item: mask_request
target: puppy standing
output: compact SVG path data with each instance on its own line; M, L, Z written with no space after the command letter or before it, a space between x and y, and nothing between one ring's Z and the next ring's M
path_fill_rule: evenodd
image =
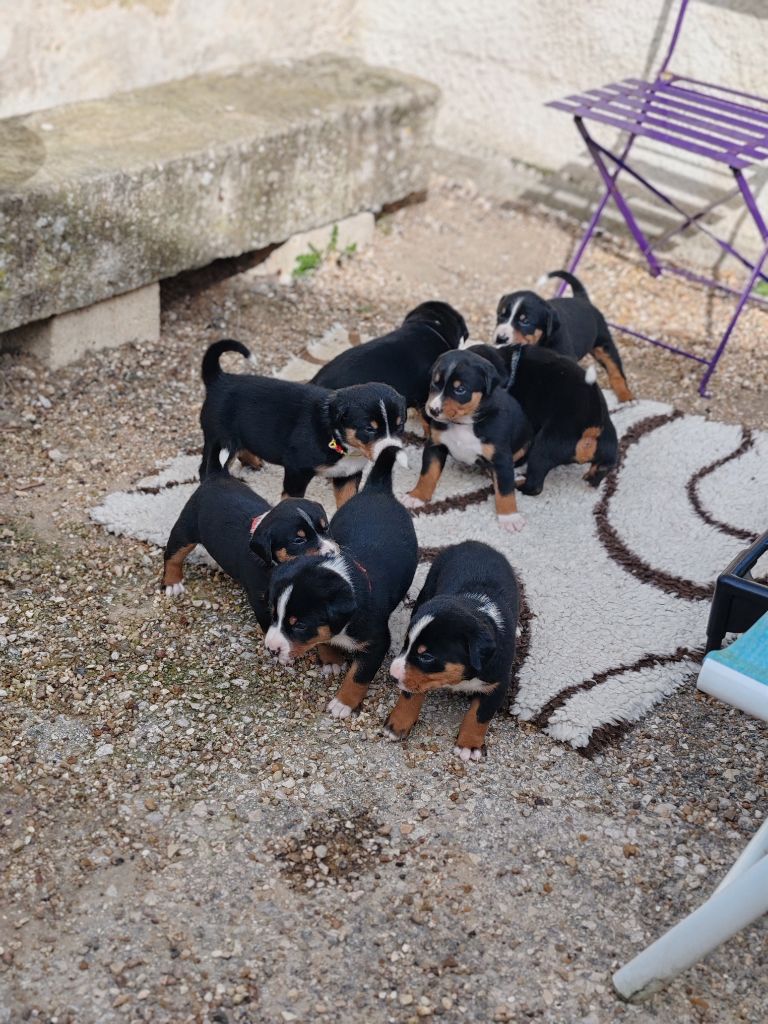
M564 271L554 271L546 276L561 278L569 283L574 297L545 300L533 291L518 291L502 296L497 307L497 324L494 337L496 346L514 343L540 345L577 362L590 353L606 370L611 388L620 402L630 401L633 397L626 380L620 356L603 314L591 302L586 290L578 278Z
M321 504L303 499L286 499L273 508L241 481L227 475L217 474L206 479L189 498L172 529L164 553L163 587L168 596L175 596L183 591L183 562L197 544L201 544L225 572L243 586L263 633L269 628L270 618L267 597L270 570L274 564L306 554L334 554L339 547L330 537L328 520Z
M401 326L388 334L344 351L319 370L311 383L334 389L374 381L388 384L405 398L407 407L415 410L422 416L428 393L431 368L436 358L444 352L457 349L468 337L467 326L461 314L446 302L430 301L421 304L407 314Z
M493 363L507 379L506 388L519 403L533 431L533 439L527 452L525 481L520 486L521 494L534 495L541 493L546 476L556 466L574 463L589 465L584 479L595 488L618 462L618 439L602 392L598 385L594 365L585 372L574 362L551 351L537 346L518 345L498 347L479 345L465 350Z
M500 707L508 690L514 658L519 607L518 587L514 573L505 557L488 545L472 540L446 548L435 558L414 608L401 654L392 663L390 670L401 691L398 701L385 723L385 730L393 740L405 740L416 722L427 693L439 687L471 695L471 704L461 723L454 751L464 760L479 760L484 750L488 724Z
M500 373L471 349L441 355L433 366L426 410L431 436L423 452L421 475L415 487L402 499L407 508L421 507L432 498L449 453L457 460L471 465L481 463L491 468L498 522L506 531L515 532L524 528L525 519L517 509L515 490L515 460L521 455L531 436L530 426L519 404L503 388Z
M240 342L225 340L209 346L201 367L207 394L200 414L205 444L200 470L201 479L227 465L240 452L249 463L261 459L284 467L283 496L302 497L315 474L331 478L338 506L356 492L366 460L373 461L384 447L394 445L401 447L406 415L405 400L387 384L371 383L334 390L250 374L227 374L220 370L219 359L223 352L235 351L250 359L250 351Z
M270 586L272 621L264 643L285 664L320 645L351 655L353 662L328 710L333 717L345 718L361 703L390 646L389 616L405 597L417 567L418 549L412 518L393 495L391 474L398 450L389 447L380 454L361 492L351 499L335 514L330 527L342 550L333 558L306 558L276 568Z

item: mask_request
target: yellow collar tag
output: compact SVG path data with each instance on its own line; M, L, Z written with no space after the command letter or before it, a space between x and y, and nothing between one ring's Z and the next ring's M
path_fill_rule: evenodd
M345 449L337 442L335 438L332 438L328 445L330 449L342 455L346 454Z

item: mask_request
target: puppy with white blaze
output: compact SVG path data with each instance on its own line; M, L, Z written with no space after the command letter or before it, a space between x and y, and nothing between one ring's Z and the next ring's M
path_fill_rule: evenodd
M468 541L445 548L434 561L415 605L401 654L391 664L390 673L398 684L400 695L384 726L385 732L392 740L404 740L414 727L427 694L438 688L470 695L470 705L460 725L454 751L463 761L479 760L485 752L485 738L491 720L502 704L509 688L514 660L519 609L518 585L512 567L500 552L481 542Z
M392 470L400 449L393 445L380 453L362 490L337 511L331 522L331 532L341 549L338 555L329 558L309 557L277 567L272 576L270 588L271 622L264 644L284 665L314 649L327 666L349 657L352 665L327 709L333 717L346 718L360 704L390 647L389 616L404 598L413 579L419 552L412 518L392 492Z

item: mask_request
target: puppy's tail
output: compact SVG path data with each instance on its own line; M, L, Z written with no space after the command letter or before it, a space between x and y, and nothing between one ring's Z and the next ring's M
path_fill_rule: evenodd
M366 481L364 491L375 491L387 494L392 494L392 473L394 465L402 451L400 445L390 445L383 449L376 459Z
M207 388L222 372L219 364L220 356L225 352L237 352L250 361L254 362L251 352L245 345L238 341L230 339L224 339L210 345L205 354L202 361L202 376L203 382Z
M546 277L550 279L555 278L560 278L570 285L574 297L583 298L589 300L588 294L585 288L581 282L575 275L563 270L557 270L547 274Z

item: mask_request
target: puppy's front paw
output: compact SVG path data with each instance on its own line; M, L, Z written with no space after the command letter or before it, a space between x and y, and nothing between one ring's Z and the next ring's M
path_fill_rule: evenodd
M321 672L324 677L337 676L341 674L344 664L332 663L330 664L321 664Z
M463 761L480 761L484 752L484 748L474 747L465 747L456 745L453 750L454 754L458 755Z
M180 582L165 586L165 595L168 597L176 597L184 593L185 588L183 582Z
M498 516L499 525L505 530L512 533L516 533L522 531L527 523L524 514L518 512Z
M352 708L334 697L329 703L327 707L328 714L333 718L342 719L349 717L352 712Z
M414 509L423 507L426 503L425 501L417 497L411 493L407 493L401 498L401 502L405 507Z
M402 728L397 727L393 720L393 715L390 715L384 724L382 728L383 735L389 740L393 742L399 742L405 740L409 735L411 731L411 727Z

